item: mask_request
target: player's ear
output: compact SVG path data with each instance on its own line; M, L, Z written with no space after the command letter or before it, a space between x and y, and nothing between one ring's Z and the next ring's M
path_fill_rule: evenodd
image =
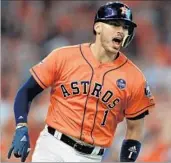
M94 29L96 32L96 34L100 34L101 32L102 27L100 22L97 22L96 24L95 22Z

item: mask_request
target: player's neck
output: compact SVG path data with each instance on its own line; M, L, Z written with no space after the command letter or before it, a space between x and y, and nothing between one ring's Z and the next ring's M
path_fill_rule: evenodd
M106 52L104 48L101 46L100 42L96 41L95 43L91 44L91 48L90 46L92 52L94 56L100 63L104 63L111 62L117 57L117 52L116 54L108 52Z

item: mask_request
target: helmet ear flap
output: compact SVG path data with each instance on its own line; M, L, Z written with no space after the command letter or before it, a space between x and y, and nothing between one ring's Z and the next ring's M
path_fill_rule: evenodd
M132 40L135 34L134 29L135 28L130 28L128 31L128 35L124 37L124 39L122 43L122 47L125 48L127 47Z

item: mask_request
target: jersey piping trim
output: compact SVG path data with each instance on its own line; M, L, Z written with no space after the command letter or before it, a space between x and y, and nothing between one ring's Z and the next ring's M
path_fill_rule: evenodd
M105 72L102 80L102 87L103 87L105 79L106 74L110 72L120 68L127 63L128 59L123 63L123 64L118 67ZM93 140L94 140L93 137L93 133L95 125L97 113L98 111L98 107L99 99L97 100L96 111L94 120L93 127L91 132L91 136ZM93 142L94 145L94 141Z
M136 115L139 113L140 113L150 107L155 105L156 104L153 104L149 105L146 107L135 113L130 114L126 114L125 112L125 115L129 117L129 116L133 117L131 116Z
M34 73L33 74L37 79L43 86L45 89L47 87L40 79L35 72L33 68L30 70Z
M86 110L87 100L88 102L88 97L90 92L92 80L94 74L94 70L90 63L88 61L85 57L82 50L81 43L79 48L80 50L80 52L81 54L84 59L90 67L92 71L92 76L91 74L89 89L87 95L87 97L85 103L84 111L83 118L81 126L80 141L82 137L82 134L84 122Z

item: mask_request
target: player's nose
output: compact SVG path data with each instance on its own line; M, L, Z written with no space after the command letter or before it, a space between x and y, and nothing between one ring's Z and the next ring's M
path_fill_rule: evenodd
M124 34L124 27L123 26L119 26L117 29L117 32L120 33Z

